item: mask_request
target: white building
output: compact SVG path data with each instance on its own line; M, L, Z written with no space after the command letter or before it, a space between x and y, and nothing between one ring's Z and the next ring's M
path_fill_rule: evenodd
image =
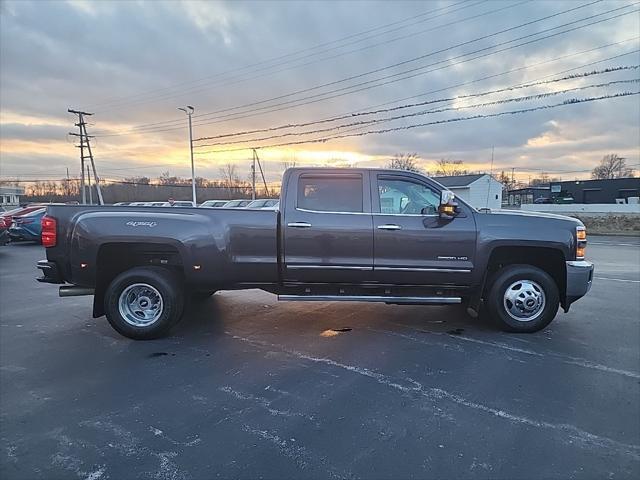
M503 185L492 176L488 174L475 174L468 175L437 177L432 177L438 182L449 189L457 196L479 210L480 208L501 209Z
M19 206L20 202L20 196L25 194L24 187L6 186L0 186L0 209L4 208L5 209L13 208Z

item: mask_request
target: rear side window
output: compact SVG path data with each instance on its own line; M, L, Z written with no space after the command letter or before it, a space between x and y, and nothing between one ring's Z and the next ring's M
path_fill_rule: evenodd
M363 212L363 196L362 175L337 176L300 176L298 182L298 190L297 207L310 210L318 211L341 212Z

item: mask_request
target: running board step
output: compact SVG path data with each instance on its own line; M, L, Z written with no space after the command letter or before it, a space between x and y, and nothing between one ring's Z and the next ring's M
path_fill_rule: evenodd
M279 295L277 300L284 301L325 301L330 302L334 301L367 302L379 302L399 304L461 304L461 297L442 297L438 296L432 297L422 297L412 296L406 297L384 296L358 295Z

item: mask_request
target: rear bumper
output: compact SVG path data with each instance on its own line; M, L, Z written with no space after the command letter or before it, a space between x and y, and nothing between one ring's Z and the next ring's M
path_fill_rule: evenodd
M56 264L54 262L50 262L46 260L41 260L37 262L37 268L40 269L43 275L35 279L38 281L44 283L61 284L65 283Z
M567 281L566 292L566 305L565 310L568 310L569 306L574 302L585 295L590 289L592 285L594 267L593 263L585 261L567 261L566 264Z

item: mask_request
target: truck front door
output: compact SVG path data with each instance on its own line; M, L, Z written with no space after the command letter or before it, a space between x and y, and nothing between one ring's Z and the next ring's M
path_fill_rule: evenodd
M338 173L302 172L293 173L289 181L283 223L284 279L291 282L328 283L358 283L370 281L373 271L373 233L369 187L369 172L363 171Z
M375 177L372 182L374 234L374 279L382 283L425 285L440 285L451 284L465 286L470 284L474 265L476 234L475 220L467 207L462 208L460 214L451 220L441 220L438 214L440 195L439 190L424 178L407 174L372 173Z

